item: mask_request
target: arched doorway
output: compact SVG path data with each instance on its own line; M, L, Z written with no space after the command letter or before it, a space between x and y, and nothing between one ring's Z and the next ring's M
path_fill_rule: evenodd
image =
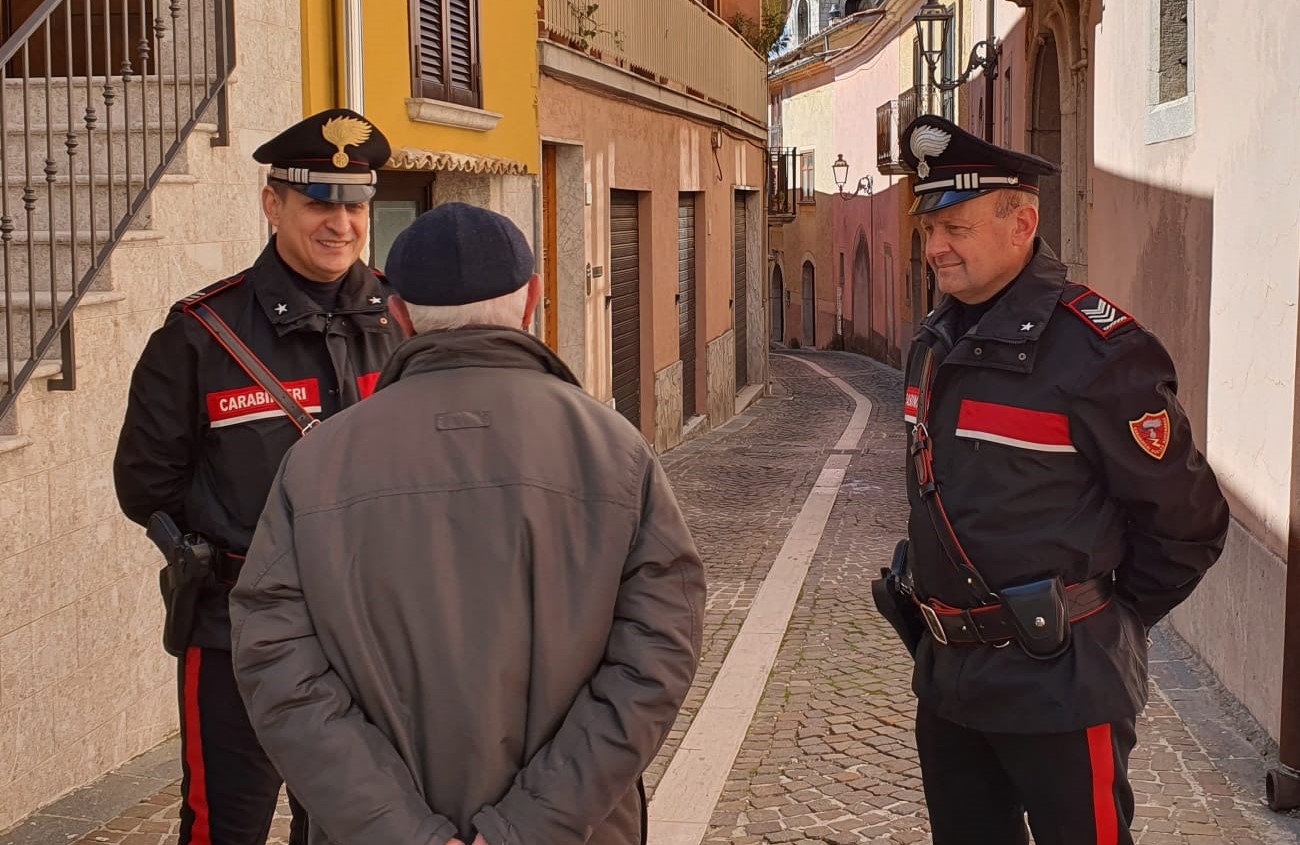
M803 335L801 344L807 348L816 348L816 308L815 269L811 262L805 261L802 270Z
M872 284L869 246L864 232L859 230L854 251L852 281L853 285L854 329L856 336L869 339L872 328Z
M1062 134L1061 87L1056 39L1049 34L1043 41L1035 64L1031 135L1031 152L1057 164L1062 164ZM1039 234L1058 256L1062 256L1062 204L1061 175L1040 177L1040 219Z
M770 311L770 341L780 344L784 342L784 320L785 300L783 276L780 264L774 264L772 270L769 295Z

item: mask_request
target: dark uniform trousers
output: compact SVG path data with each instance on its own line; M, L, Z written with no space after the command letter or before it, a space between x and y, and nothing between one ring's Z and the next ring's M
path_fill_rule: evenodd
M283 781L257 741L235 682L229 650L191 647L179 662L179 683L183 772L180 845L265 845ZM306 845L306 815L290 793L293 816L289 845Z
M1026 812L1036 845L1133 845L1130 829L1134 811L1134 795L1127 776L1128 758L1136 742L1135 719L1084 730L1050 734L984 733L949 722L923 707L918 708L916 734L934 845L1029 845L1025 822Z

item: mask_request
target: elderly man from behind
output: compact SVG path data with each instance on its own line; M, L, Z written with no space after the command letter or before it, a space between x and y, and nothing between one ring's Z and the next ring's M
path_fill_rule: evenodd
M518 228L500 214L452 203L422 215L393 245L386 272L396 290L390 310L411 336L384 370L374 397L323 425L291 450L279 472L231 603L236 675L259 739L313 819L311 845L439 845L472 841L489 845L627 845L644 841L645 806L639 778L663 742L691 685L699 654L705 589L703 567L665 475L646 440L619 415L583 392L563 362L524 331L541 292L531 252Z

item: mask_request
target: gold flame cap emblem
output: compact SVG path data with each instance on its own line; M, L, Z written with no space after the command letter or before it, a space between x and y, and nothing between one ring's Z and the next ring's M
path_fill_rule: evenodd
M341 169L347 166L350 160L345 150L346 146L358 146L368 140L372 133L372 127L364 121L352 117L340 116L327 121L322 128L322 133L325 140L336 147L337 151L332 158L333 165Z

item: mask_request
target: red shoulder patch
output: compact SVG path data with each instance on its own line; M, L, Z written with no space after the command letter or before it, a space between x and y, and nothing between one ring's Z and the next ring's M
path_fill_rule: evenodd
M1092 289L1086 289L1084 293L1069 300L1062 300L1062 306L1073 313L1103 338L1107 339L1122 327L1137 323L1135 319L1129 314Z

